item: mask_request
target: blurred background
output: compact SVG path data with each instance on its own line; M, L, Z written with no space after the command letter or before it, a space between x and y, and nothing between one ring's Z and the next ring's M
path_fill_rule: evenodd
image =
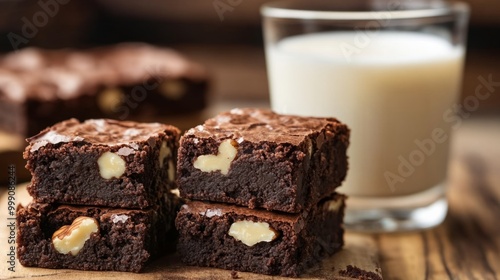
M168 122L185 129L194 125L222 110L238 106L257 107L268 106L268 90L260 11L260 6L267 0L192 0L188 1L162 0L137 1L133 0L44 0L34 1L12 0L0 0L0 52L5 53L32 46L52 49L67 48L83 49L123 42L137 41L174 48L189 58L206 66L211 78L208 106L204 113L193 118L186 117ZM491 138L493 129L500 136L500 44L500 0L465 0L471 7L471 14L463 89L459 102L474 96L477 88L487 81L496 85L490 87L491 96L485 100L481 100L475 111L461 115L468 120L481 119L480 129L466 137L459 138L458 142L466 140L466 147L475 153L480 141L489 141L500 138ZM20 178L29 178L20 155L25 142L15 149L3 138L0 147L0 170L6 170L8 164L15 163ZM483 150L487 156L493 157L495 153ZM0 182L6 177L3 171L0 176ZM470 152L461 148L465 154Z
M70 0L42 0L38 1L2 0L0 4L0 51L5 52L30 46L49 48L85 48L127 41L139 41L172 47L181 51L189 57L207 66L211 72L213 81L210 102L222 100L268 101L268 91L259 7L267 0L192 0L188 1L162 0L137 1L131 0L96 0L92 1ZM493 81L500 81L500 2L496 0L466 0L469 4L472 12L469 31L467 56L462 100L469 95L473 95L480 82L478 78L482 76L487 79L490 74ZM474 115L500 115L500 91L481 103ZM33 24L36 29L32 38L19 38L12 34L21 36L29 24Z

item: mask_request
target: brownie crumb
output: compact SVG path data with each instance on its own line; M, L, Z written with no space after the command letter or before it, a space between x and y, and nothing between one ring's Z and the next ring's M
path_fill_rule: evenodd
M238 279L240 278L237 271L232 270L231 273L231 278L234 279Z
M345 270L341 270L339 273L340 276L348 277L361 280L382 280L381 276L376 273L370 271L366 271L355 266L349 265L348 265Z

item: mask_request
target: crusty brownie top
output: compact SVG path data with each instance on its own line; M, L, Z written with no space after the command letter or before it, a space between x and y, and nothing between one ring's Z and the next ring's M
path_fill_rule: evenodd
M75 119L68 119L44 130L37 135L27 139L29 143L27 150L33 152L48 144L53 144L73 142L83 142L96 145L115 146L125 145L137 150L139 148L138 143L152 142L148 145L155 146L155 138L159 137L167 132L178 137L180 131L175 127L158 123L141 123L129 121L119 121L107 119L94 119L88 120L82 123Z
M200 65L189 60L174 50L138 43L124 43L116 45L82 51L69 49L55 50L46 50L35 48L28 48L0 57L0 99L7 98L12 101L23 102L27 99L34 99L45 100L74 98L82 94L90 94L103 87L126 86L144 82L151 78L155 79L168 78L172 79L183 78L198 80L205 80L207 75L205 69Z
M239 142L245 140L253 142L270 141L278 143L289 143L294 145L298 145L303 142L308 135L325 130L341 134L349 135L349 128L334 118L324 118L304 117L278 114L266 109L247 108L241 109L237 108L226 112L221 113L215 117L208 120L203 124L191 129L186 132L185 136L192 136L200 138L232 138Z

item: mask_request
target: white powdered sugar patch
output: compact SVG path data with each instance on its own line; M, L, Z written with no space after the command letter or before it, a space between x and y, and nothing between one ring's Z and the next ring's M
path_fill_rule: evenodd
M3 62L7 67L16 69L17 70L34 70L43 66L44 62L41 53L37 50L33 48L27 48L20 52L16 52L6 56Z
M93 121L93 124L95 128L98 132L105 132L105 120L101 119L98 119Z
M204 212L200 212L200 215L205 216L209 218L216 216L222 216L222 212L221 209L208 209Z
M137 129L131 128L126 130L125 130L123 134L126 136L133 137L137 136L141 134L141 131Z
M128 145L135 150L139 150L139 145L136 143L129 143Z
M52 131L50 131L48 132L39 139L41 140L45 140L53 144L55 144L63 142L68 142L72 139L69 137L64 135L58 134L59 133Z
M33 144L30 150L30 152L32 152L36 151L40 148L48 144L49 142L45 140L41 140L43 141L39 141Z
M2 93L6 95L11 99L15 101L24 101L26 98L25 94L26 90L25 91L25 86L23 86L22 81L14 76L15 75L5 74L3 72L1 76L0 74L0 89L2 89Z
M117 154L123 156L127 156L131 154L135 154L135 150L131 148L127 147L124 147L120 148L117 152Z
M83 79L74 73L68 72L61 69L51 69L46 73L46 77L44 77L47 81L52 83L56 85L58 90L57 92L57 96L63 99L67 99L73 97L83 85Z
M32 152L36 151L41 147L45 146L49 143L54 144L63 143L73 141L83 141L84 137L76 136L72 138L64 135L58 134L59 133L52 131L50 131L38 139L37 140L32 146L30 150Z
M243 115L243 110L242 110L239 108L235 108L229 111L231 112L229 113L239 115Z
M129 216L124 214L123 215L119 215L113 214L112 217L112 222L116 224L117 223L119 222L124 223L129 219Z
M224 116L220 116L216 118L216 120L219 125L221 124L225 124L230 122L232 117L228 116L222 115Z

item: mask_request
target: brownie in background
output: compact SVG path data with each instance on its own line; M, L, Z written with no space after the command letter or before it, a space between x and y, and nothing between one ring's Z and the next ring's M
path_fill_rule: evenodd
M189 60L173 50L140 43L124 43L85 50L66 49L50 50L35 48L26 48L0 57L0 167L6 171L8 165L13 164L17 167L18 182L28 181L30 177L23 167L22 152L26 144L25 139L58 122L71 118L75 118L81 121L92 118L106 118L147 122L155 121L173 123L187 129L199 121L199 115L206 105L209 83L207 73L203 66ZM0 172L0 184L5 185L8 180L6 172ZM11 145L11 138L22 139Z

